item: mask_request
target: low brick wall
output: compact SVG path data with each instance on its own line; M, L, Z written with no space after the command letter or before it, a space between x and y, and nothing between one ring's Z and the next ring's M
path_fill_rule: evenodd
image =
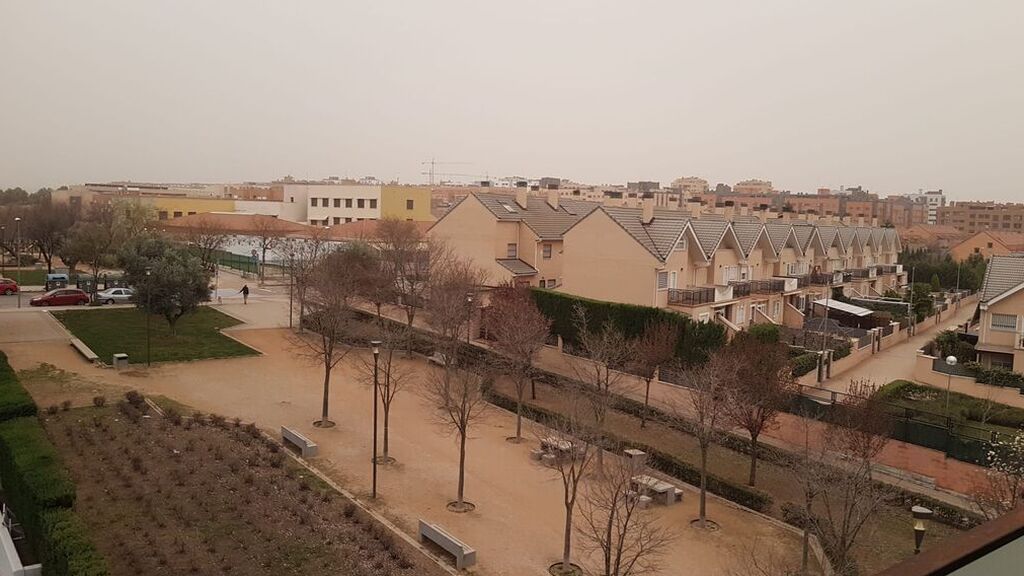
M944 390L948 387L952 391L983 399L987 398L996 402L1024 409L1024 396L1015 388L979 384L974 378L965 376L955 375L950 376L945 373L933 370L933 363L937 357L930 356L919 350L915 359L913 378L918 383Z

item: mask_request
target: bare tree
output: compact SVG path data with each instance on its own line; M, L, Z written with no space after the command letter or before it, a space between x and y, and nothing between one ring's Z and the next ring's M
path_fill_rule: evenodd
M484 328L493 339L494 348L502 354L506 371L514 383L516 395L516 435L511 439L517 442L522 441L522 408L527 385L533 381L533 363L536 355L544 345L550 333L551 322L537 307L527 288L504 286L492 290Z
M390 322L378 322L378 337L381 343L378 361L378 384L377 393L382 406L383 418L383 431L382 454L377 460L382 463L389 463L394 461L389 452L389 435L390 413L393 402L397 394L404 389L412 373L410 369L402 365L396 353L403 349L406 338L406 326ZM372 358L366 358L363 363L364 376L368 385L374 386L374 366Z
M568 405L566 416L550 423L550 430L546 429L541 432L557 445L566 447L550 466L557 472L563 488L563 504L565 512L562 559L560 563L552 568L557 574L567 575L580 573L572 561L572 537L574 530L574 516L581 485L596 455L602 449L594 441L592 431L582 424L579 413L582 399L579 390L569 390Z
M325 255L310 272L307 280L311 298L309 315L304 319L306 325L314 334L310 336L290 336L300 354L322 366L324 371L323 384L324 388L321 419L313 423L320 427L330 427L335 424L329 419L329 402L331 375L333 370L347 355L351 349L347 342L351 339L353 317L350 306L357 293L357 277L347 271L359 267L359 260L365 256L357 250L344 249Z
M993 519L1006 513L1024 503L1024 432L1018 432L1009 440L995 443L988 454L989 466L985 471L985 478L972 488L972 496L976 505L987 519Z
M750 465L748 485L755 486L758 457L758 439L762 432L772 427L779 413L784 409L792 394L796 381L793 375L787 346L779 343L762 343L753 338L742 338L732 344L728 349L737 369L736 376L724 392L726 399L723 406L727 421L734 426L745 430L750 437Z
M598 330L591 330L585 307L577 304L574 310L574 323L580 348L586 360L572 362L572 367L587 399L598 432L603 434L606 417L623 385L624 376L623 371L633 356L633 342L626 338L622 332L609 321ZM598 452L598 467L603 469L603 454Z
M326 231L315 227L307 238L291 238L285 243L279 244L277 248L282 254L287 256L292 277L294 294L298 304L299 320L299 328L302 329L305 315L307 296L310 291L314 276L323 259L330 249Z
M652 380L658 375L660 368L672 360L675 356L675 350L678 340L678 329L667 321L652 321L646 325L644 331L635 343L634 356L631 365L632 369L643 379L645 384L644 407L641 417L640 428L645 428L648 416L650 391Z
M809 482L816 484L815 490L817 505L807 519L820 540L837 574L843 576L857 574L857 564L851 551L870 517L874 517L891 495L891 491L872 477L872 461L887 444L891 422L884 405L874 393L876 388L866 380L851 383L851 393L835 406L835 413L825 432L824 447L840 456L840 461L833 464L824 463L808 466L804 472L811 475ZM819 458L824 459L824 449Z
M793 464L795 472L800 484L800 491L803 501L798 511L802 533L802 546L800 574L807 575L809 570L810 562L810 538L814 527L810 519L815 501L820 491L826 488L819 483L818 479L822 476L820 468L827 465L825 462L824 443L819 443L815 447L811 442L812 428L817 422L816 418L810 413L801 414L800 422L803 435L803 445L798 457Z
M77 213L69 205L46 201L31 207L29 213L23 218L25 224L24 239L37 249L42 259L46 263L48 272L52 272L53 257L63 248L70 230L77 219Z
M428 314L428 321L436 337L436 348L446 364L458 363L458 353L463 337L469 340L469 332L476 303L475 298L477 288L483 283L483 273L467 260L453 258L432 272L429 291L425 309Z
M466 447L469 431L485 412L487 405L484 392L484 383L482 377L472 371L459 369L449 362L439 369L431 371L427 377L423 391L429 403L436 408L440 423L457 436L459 447L459 471L457 497L456 501L448 503L448 510L455 512L466 512L475 509L475 505L464 499Z
M707 481L707 462L711 444L720 432L722 409L725 399L725 392L736 376L736 365L726 352L720 350L711 355L707 362L701 365L692 367L683 372L683 384L687 389L678 392L686 397L682 402L673 402L673 410L681 414L688 412L694 424L693 433L698 441L700 452L700 488L699 521L701 529L707 527L706 503Z
M259 277L260 283L264 280L267 252L274 249L281 240L282 234L279 221L275 218L258 216L254 220L252 234L253 242L255 243L257 252L260 256Z
M227 243L229 237L217 226L215 218L211 214L203 213L198 215L185 226L181 233L183 239L195 249L199 258L207 268L212 269L216 265L218 253L222 250Z
M591 548L600 553L601 565L594 573L604 576L634 576L656 573L659 568L659 562L675 535L657 523L643 504L638 494L631 489L631 480L637 472L631 464L616 458L603 474L588 483L580 511L582 521L579 531Z

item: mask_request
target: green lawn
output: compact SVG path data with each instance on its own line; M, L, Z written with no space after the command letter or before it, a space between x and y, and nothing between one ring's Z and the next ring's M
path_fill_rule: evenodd
M166 320L159 316L151 316L151 358L153 362L181 361L254 355L256 351L220 333L220 329L240 324L236 320L212 308L205 306L179 320L176 327L176 334L171 335ZM71 332L93 350L103 362L109 363L114 353L127 353L131 363L146 363L146 316L135 308L110 309L100 308L91 309L58 311L53 313Z
M40 269L22 269L20 272L20 285L25 286L41 286L45 284L47 272L45 268ZM7 267L4 272L5 277L18 281L18 270Z
M996 402L959 393L953 391L950 395L949 408L950 414L961 423L979 428L1011 434L1024 427L1024 410ZM877 391L890 404L925 412L915 414L918 419L945 425L946 395L944 390L918 384L904 380L894 380Z

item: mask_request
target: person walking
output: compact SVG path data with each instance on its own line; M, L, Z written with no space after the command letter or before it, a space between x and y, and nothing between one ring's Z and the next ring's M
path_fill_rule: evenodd
M247 285L243 285L243 286L240 291L243 297L243 304L247 304L247 300L249 295L249 289Z

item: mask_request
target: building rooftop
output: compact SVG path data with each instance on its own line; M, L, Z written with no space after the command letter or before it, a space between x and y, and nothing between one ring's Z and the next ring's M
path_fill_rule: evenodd
M558 208L553 208L545 197L533 194L527 196L526 209L517 204L516 195L474 192L473 195L498 219L504 221L519 221L525 223L542 239L560 239L566 230L588 214L599 207L598 203L559 197Z
M989 262L986 270L981 293L980 302L985 303L1024 284L1024 257L1016 256L993 256Z

